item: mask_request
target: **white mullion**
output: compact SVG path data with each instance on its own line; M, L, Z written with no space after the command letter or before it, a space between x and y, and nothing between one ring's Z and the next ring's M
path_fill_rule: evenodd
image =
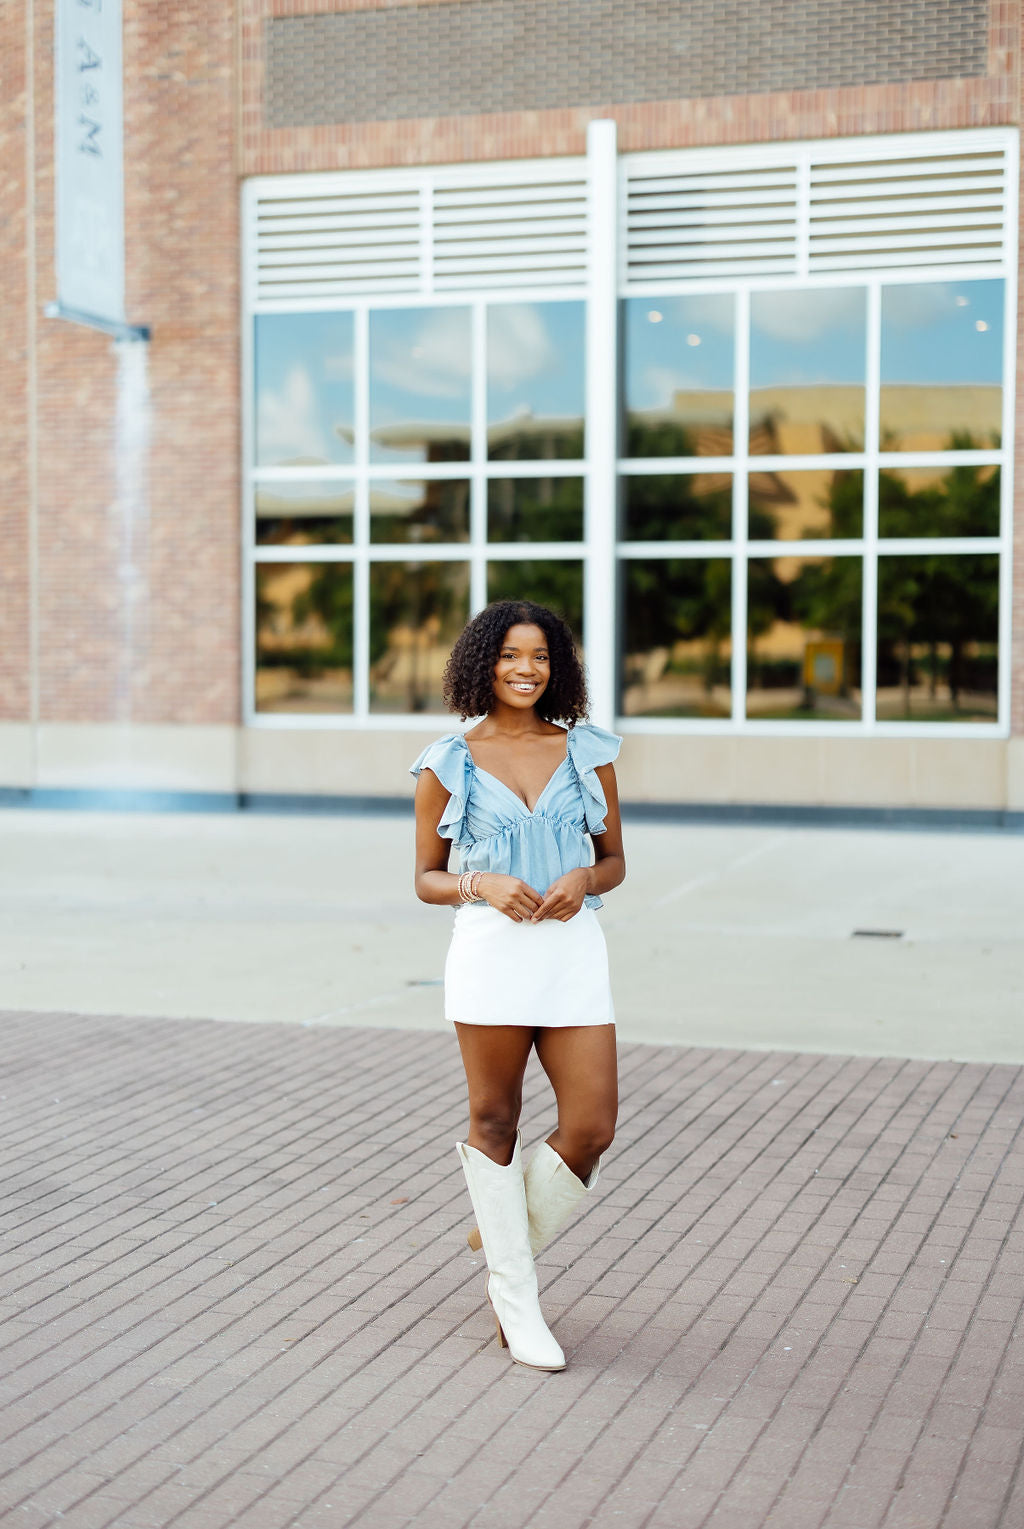
M255 317L250 309L253 289L253 198L247 187L242 187L242 208L241 379L243 394L241 441L242 528L241 566L242 570L241 615L242 661L241 665L242 711L243 725L250 726L255 716L256 640L255 561L255 514L253 465L255 454L255 372L254 339Z
M364 720L369 716L370 596L369 544L370 530L369 482L367 471L369 448L369 309L363 304L354 313L354 373L355 483L353 538L353 715Z
M584 636L591 679L592 710L597 723L607 728L613 725L617 687L616 575L617 435L618 370L617 335L618 166L615 121L598 119L589 123L587 139L589 275L586 317L586 400L585 445L588 468L585 480L584 606Z
M749 357L750 291L738 291L736 295L734 347L733 488L732 619L731 687L732 691L731 717L734 724L742 724L746 716L747 656L748 533L749 527L748 498L749 466L749 392L750 378Z
M516 561L521 559L561 561L571 560L585 561L586 545L582 542L512 542L490 543L487 549L487 556L492 561Z
M795 210L796 240L796 276L801 284L805 283L810 270L810 195L811 191L810 160L810 151L805 148L798 153L796 164Z
M487 448L487 307L484 301L477 299L472 305L471 415L471 462L472 466L470 520L470 613L474 614L487 604L487 497L488 493Z
M875 280L867 288L865 402L865 460L863 498L862 617L861 666L862 722L866 732L873 732L876 726L878 581L878 488L880 429L881 283Z
M1019 168L1019 143L1015 135L1006 151L1006 227L1007 239L1003 318L1004 334L1003 366L1002 459L1000 486L1000 542L998 644L997 713L1002 733L1007 736L1011 729L1012 691L1014 519L1013 515L1014 447L1016 430L1017 296L1017 251ZM1024 674L1018 681L1024 685Z

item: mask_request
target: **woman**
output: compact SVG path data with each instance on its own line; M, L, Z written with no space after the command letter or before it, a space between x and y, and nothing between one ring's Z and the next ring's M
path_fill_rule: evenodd
M534 1256L597 1182L599 1158L612 1141L618 1105L614 1021L603 935L593 911L625 875L614 768L620 739L583 721L587 708L585 680L570 632L559 616L531 602L495 602L470 621L455 644L444 677L445 701L461 718L482 717L468 733L447 735L428 747L416 761L416 892L422 901L458 908L445 973L445 1013L455 1024L468 1083L470 1126L466 1141L456 1144L479 1226L469 1243L484 1250L499 1341L517 1362L542 1370L563 1369L565 1357L540 1313ZM523 1170L518 1126L525 1069L533 1046L555 1092L559 1124ZM451 843L460 850L461 875L447 871Z

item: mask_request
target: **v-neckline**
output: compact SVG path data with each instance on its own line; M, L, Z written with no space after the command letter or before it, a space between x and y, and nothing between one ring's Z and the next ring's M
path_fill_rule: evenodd
M528 816L533 817L547 792L560 772L569 761L569 741L567 732L565 754L545 783L532 808L527 803L515 790L499 777L476 762L469 744L463 734L462 741L474 770L494 781L505 790L510 797L519 805Z

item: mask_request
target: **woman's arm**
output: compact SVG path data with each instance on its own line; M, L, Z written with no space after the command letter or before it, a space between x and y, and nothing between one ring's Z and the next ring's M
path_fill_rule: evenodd
M424 768L418 776L414 800L416 824L415 870L415 890L418 898L426 903L456 907L460 901L458 887L460 877L447 871L451 842L439 836L437 830L450 794L431 769Z

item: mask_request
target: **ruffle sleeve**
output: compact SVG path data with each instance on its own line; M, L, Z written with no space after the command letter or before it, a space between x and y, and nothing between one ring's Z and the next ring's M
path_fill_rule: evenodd
M450 794L437 828L439 836L459 846L468 838L465 817L469 793L469 777L470 763L469 752L460 735L448 735L427 746L410 767L410 773L418 777L422 769L430 769Z
M607 803L600 780L596 773L597 767L615 761L622 742L619 736L591 724L580 723L569 731L567 743L568 756L579 781L583 798L587 831L592 834L603 833L606 827Z

